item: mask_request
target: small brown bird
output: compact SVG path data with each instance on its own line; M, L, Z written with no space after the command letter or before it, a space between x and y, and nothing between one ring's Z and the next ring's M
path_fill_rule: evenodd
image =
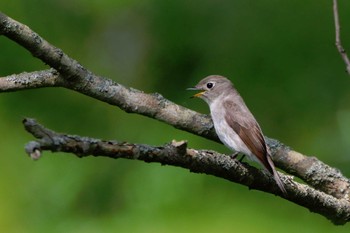
M202 91L194 95L194 97L198 97L204 100L209 105L212 119L214 124L215 130L221 142L236 153L235 156L239 153L246 155L252 160L257 162L263 166L274 178L281 191L285 194L287 193L278 173L275 168L274 164L268 151L267 147L261 128L238 92L234 87L230 80L222 76L216 75L211 75L202 80L193 88L188 88L188 90L198 90Z

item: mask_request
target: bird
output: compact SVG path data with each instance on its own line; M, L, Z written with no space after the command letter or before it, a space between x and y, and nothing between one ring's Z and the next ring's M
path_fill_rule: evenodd
M218 75L210 75L201 80L195 87L189 88L186 90L195 90L200 92L192 96L203 99L208 104L210 109L210 113L216 133L223 144L234 152L233 157L234 158L240 153L247 156L250 160L258 162L271 175L272 175L276 183L283 194L287 194L286 190L273 162L261 129L256 119L246 105L243 99L230 80L225 77Z

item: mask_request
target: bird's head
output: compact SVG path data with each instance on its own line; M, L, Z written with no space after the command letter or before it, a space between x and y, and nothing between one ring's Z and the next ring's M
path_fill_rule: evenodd
M233 85L230 80L222 76L216 75L211 75L201 80L195 87L189 88L186 90L192 90L201 91L191 97L196 97L200 98L204 100L209 104L216 100L216 98L220 96L229 90L233 89Z

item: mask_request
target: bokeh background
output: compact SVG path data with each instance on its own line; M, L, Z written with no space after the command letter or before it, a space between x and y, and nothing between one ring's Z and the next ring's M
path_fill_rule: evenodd
M205 102L189 99L191 94L184 90L210 74L222 74L231 79L260 123L266 135L279 140L304 154L316 156L327 164L338 168L350 178L350 78L345 72L345 67L334 45L334 28L331 1L282 1L212 0L188 1L146 0L142 1L124 0L13 0L0 2L0 9L11 17L29 26L47 40L97 74L110 78L124 85L150 92L158 92L176 103L203 113L209 113ZM277 197L257 191L250 191L245 187L214 177L191 173L184 169L135 161L88 158L80 159L68 154L52 154L46 151L43 158L36 162L31 161L24 152L24 145L33 138L26 133L21 124L22 117L31 117L56 131L107 139L161 145L172 140L189 140L189 147L212 149L225 153L230 152L221 145L176 129L163 123L136 114L128 114L113 106L62 88L50 88L0 94L0 128L1 134L0 159L0 232L242 232L350 232L350 226L335 226L323 217ZM49 68L45 64L30 55L26 50L4 37L0 37L0 76ZM350 50L350 1L339 1L343 45Z

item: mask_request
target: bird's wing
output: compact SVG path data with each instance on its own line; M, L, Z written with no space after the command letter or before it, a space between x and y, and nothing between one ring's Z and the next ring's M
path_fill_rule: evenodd
M257 158L267 170L273 174L273 169L267 159L267 150L265 141L260 128L254 117L245 105L239 105L234 102L229 100L225 100L223 104L225 111L225 119L230 127L236 132L248 148Z

